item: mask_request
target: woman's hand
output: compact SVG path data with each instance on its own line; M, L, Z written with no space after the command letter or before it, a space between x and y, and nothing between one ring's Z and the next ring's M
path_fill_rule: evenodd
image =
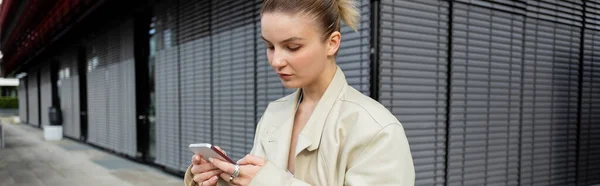
M216 167L212 164L203 159L198 155L194 155L192 158L192 165L191 172L194 176L193 175L193 180L200 186L213 186L217 185L218 177L223 171ZM221 152L226 153L218 147L215 148L219 149Z
M231 185L238 185L245 186L249 185L252 180L258 172L267 162L266 160L256 156L250 155L246 155L244 158L238 161L239 169L239 175L230 180L231 175L235 172L235 165L218 159L212 158L209 160L212 164L224 172L220 174L221 178L226 181Z

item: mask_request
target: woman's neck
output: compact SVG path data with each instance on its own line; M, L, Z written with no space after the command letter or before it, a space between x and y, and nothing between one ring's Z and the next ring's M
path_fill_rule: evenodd
M303 101L303 102L316 103L318 102L323 95L334 77L338 67L333 63L332 62L332 66L323 71L319 77L314 81L315 82L304 87L302 87Z

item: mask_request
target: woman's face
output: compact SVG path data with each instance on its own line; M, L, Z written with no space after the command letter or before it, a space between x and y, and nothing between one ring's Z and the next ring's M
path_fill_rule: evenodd
M280 77L284 86L288 88L300 88L314 83L322 72L334 64L332 59L338 46L332 47L331 42L326 42L330 39L324 41L322 35L321 30L312 17L299 14L292 14L277 12L271 12L262 14L261 23L262 36L267 46L267 57L270 65Z

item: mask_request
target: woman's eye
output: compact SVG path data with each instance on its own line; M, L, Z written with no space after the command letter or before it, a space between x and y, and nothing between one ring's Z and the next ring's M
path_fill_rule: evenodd
M300 47L300 46L288 46L288 48L287 46L288 50L292 51L296 51L301 48Z
M267 49L272 50L274 50L274 46L271 46L267 45Z

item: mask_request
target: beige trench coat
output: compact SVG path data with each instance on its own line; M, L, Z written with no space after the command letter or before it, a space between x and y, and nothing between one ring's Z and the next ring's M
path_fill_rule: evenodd
M269 104L257 127L252 154L267 159L268 163L260 170L251 182L251 185L262 186L295 186L314 185L327 186L350 185L400 185L409 186L414 185L415 174L413 162L405 132L401 124L389 111L376 101L364 95L348 85L343 73L338 66L335 76L315 108L306 125L299 135L296 150L295 174L291 175L287 170L291 134L299 91L294 93ZM188 167L185 177L185 186L198 185L192 180L193 176ZM224 184L221 179L219 185Z

